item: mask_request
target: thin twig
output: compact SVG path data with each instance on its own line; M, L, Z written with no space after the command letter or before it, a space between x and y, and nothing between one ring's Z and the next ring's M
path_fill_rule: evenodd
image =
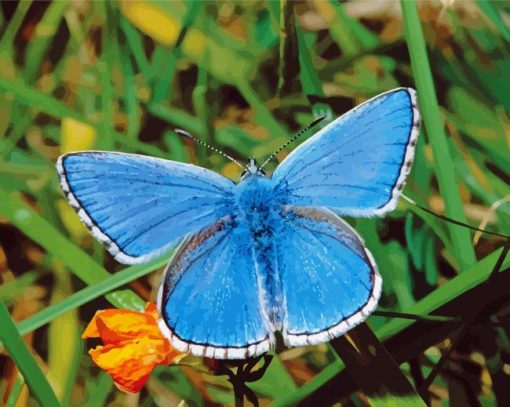
M446 352L442 354L440 359L418 390L421 395L425 398L424 395L428 393L428 389L449 359L451 355L461 341L464 337L467 332L468 328L468 324L463 324L458 330L452 342Z
M450 223L457 225L482 233L507 239L509 240L510 236L503 234L482 229L475 227L463 222L456 220L444 215L438 214L431 210L417 203L417 202L403 194L400 196L411 204L428 213L438 218Z
M430 321L439 322L463 322L467 323L467 321L463 321L457 317L444 316L436 315L420 315L408 313L389 311L375 311L371 314L374 316L386 317L407 319L414 320Z
M506 203L510 202L510 195L508 195L498 200L494 202L493 202L489 209L489 210L482 220L482 221L479 226L480 230L484 230L488 223L490 218L500 206ZM478 231L474 234L473 240L473 244L476 246L478 242L482 232Z

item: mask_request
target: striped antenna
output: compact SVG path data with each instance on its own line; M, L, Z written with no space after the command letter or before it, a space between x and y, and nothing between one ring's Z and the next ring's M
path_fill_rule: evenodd
M294 136L285 143L266 159L266 160L259 168L259 170L263 169L264 166L271 160L276 157L278 153L279 153L290 144L297 140L300 137L320 122L326 118L326 116L321 116L315 120L310 124L299 132L298 134Z
M245 167L235 159L226 153L211 145L191 135L191 134L184 130L180 129L174 129L175 133L176 133L181 136L185 137L193 141L197 144L201 145L215 152L228 159L234 163L242 169L245 169Z

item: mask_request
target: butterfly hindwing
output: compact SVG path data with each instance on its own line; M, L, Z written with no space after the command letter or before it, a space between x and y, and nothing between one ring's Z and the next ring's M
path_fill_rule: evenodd
M177 239L188 233L212 224L231 212L231 200L233 183L220 175L208 170L188 164L131 154L104 152L77 152L60 157L57 164L61 185L69 201L77 211L81 219L119 262L129 264L146 262L169 251Z
M357 234L348 224L333 213L324 208L291 208L286 215L285 228L280 239L276 243L277 259L285 308L284 313L283 336L289 346L300 346L320 343L341 335L366 319L375 308L381 292L382 282L372 257Z
M273 175L276 187L285 190L289 197L289 204L299 206L324 206L332 208L341 215L364 216L380 215L394 209L399 195L411 166L419 127L419 113L416 107L416 95L413 89L399 88L378 96L357 107L334 121L299 146L278 166Z
M189 351L195 355L226 359L241 359L266 352L270 344L269 334L260 307L260 300L256 269L252 254L252 246L248 234L239 231L234 222L227 218L212 227L208 228L184 241L174 255L167 268L158 296L158 307L161 317L159 323L160 329L178 350Z

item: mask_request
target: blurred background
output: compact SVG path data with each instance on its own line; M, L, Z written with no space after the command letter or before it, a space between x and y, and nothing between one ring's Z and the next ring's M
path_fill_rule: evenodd
M145 154L205 166L237 181L241 170L222 157L177 136L172 129L179 127L246 163L248 156L263 160L316 117L326 115L329 121L372 96L399 86L415 86L399 1L214 1L139 1L109 2L72 0L47 2L9 1L0 3L0 295L63 406L167 406L171 405L210 406L233 404L233 392L225 376L215 375L215 363L190 357L177 366L159 367L140 394L125 394L113 386L110 376L94 365L86 351L95 344L79 337L97 310L113 307L137 308L154 298L164 261L134 268L130 283L111 282L111 293L83 297L61 307L62 301L79 291L111 278L110 273L123 270L90 235L66 201L58 185L54 162L60 154L76 150L99 149ZM455 217L475 226L510 235L510 6L506 1L418 1L418 8L447 139L445 156L434 156L427 128L420 135L414 166L404 193L439 214L445 213L445 194L460 194L461 206ZM348 219L364 238L375 257L385 284L379 310L426 314L439 309L447 316L471 311L472 304L489 305L498 323L481 323L470 328L429 390L432 405L504 405L510 398L510 355L508 297L496 290L478 291L494 264L504 239L462 231L403 202L386 219ZM323 387L344 370L342 364L327 344L284 351L275 358L263 378L250 384L262 405L367 405L370 401L359 388ZM416 384L428 374L450 344L452 331L439 323L426 326L428 337L419 322L372 315L368 323L389 349L402 351L402 371ZM29 406L38 405L13 362L4 349L0 355L0 405ZM443 181L437 171L438 159L450 162L456 183L440 191ZM280 162L294 146L278 154Z

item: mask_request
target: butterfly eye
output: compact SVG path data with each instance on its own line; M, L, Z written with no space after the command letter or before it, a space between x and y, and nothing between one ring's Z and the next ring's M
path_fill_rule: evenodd
M244 170L241 175L241 177L244 177L246 175L247 171L248 170Z
M266 176L266 172L264 170L260 169L258 170L262 175Z

